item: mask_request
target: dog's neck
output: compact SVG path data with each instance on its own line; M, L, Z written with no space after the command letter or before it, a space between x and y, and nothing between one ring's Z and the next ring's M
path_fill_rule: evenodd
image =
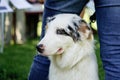
M50 56L52 57L50 58L52 62L51 65L57 66L57 68L64 69L71 69L73 66L78 64L81 59L82 61L83 55L84 57L89 56L94 53L94 42L92 41L85 41L81 42L77 42L67 49L63 54L59 55Z

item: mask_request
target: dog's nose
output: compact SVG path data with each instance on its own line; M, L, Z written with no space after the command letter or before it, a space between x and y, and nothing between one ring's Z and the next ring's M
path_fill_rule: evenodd
M37 51L40 51L38 52L43 53L44 49L44 45L42 44L40 44L36 46Z

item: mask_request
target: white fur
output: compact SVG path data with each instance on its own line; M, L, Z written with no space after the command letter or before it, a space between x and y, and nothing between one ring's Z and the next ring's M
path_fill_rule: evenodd
M60 35L56 34L56 29L61 28L67 29L66 28L68 24L72 26L72 22L74 18L74 21L79 19L80 21L81 19L81 18L74 14L60 14L55 16L56 17L55 20L52 21L47 23L48 29L45 36L39 43L39 44L43 44L45 48L45 50L42 54L42 55L49 56L51 62L50 67L49 76L49 80L99 80L98 77L98 69L97 62L94 50L94 40L93 38L89 39L87 39L86 35L87 35L91 32L90 30L86 30L85 36L83 32L79 32L81 36L82 39L76 42L74 42L72 38L69 36ZM60 52L57 51L61 48L64 49Z

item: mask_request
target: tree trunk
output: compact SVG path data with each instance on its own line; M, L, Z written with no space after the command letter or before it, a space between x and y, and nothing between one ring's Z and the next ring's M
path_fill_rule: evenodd
M25 35L26 31L25 20L25 15L24 10L16 10L16 42L20 44L26 41L26 35L25 37L26 33Z

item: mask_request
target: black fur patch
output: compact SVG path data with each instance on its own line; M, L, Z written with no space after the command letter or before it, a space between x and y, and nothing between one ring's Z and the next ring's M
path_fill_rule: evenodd
M76 33L72 33L71 37L72 37L75 43L77 41L80 40L80 36L79 33L75 32Z
M56 30L56 34L61 35L70 36L76 43L77 39L78 41L80 36L79 33L74 31L71 27L69 27L70 31L69 33L67 32L63 29L58 29Z
M47 19L47 22L49 22L53 21L56 17L51 17Z
M74 22L73 21L74 27L76 29L73 29L69 24L68 27L69 31L70 29L69 35L72 37L75 42L80 39L80 34L78 32L78 28L79 26Z
M75 27L75 29L78 29L79 27L80 26L76 24L78 23L73 22L73 24Z
M74 32L74 29L69 25L68 24L68 29L72 32Z
M67 28L69 30L69 32L66 31L65 29L58 29L56 30L56 34L58 34L58 35L65 35L65 36L70 36L73 39L74 42L78 41L78 40L80 40L80 35L79 32L78 33L79 25L77 25L77 23L73 22L73 26L70 26L69 24ZM73 29L74 27L75 29ZM73 26L75 26L73 27Z

